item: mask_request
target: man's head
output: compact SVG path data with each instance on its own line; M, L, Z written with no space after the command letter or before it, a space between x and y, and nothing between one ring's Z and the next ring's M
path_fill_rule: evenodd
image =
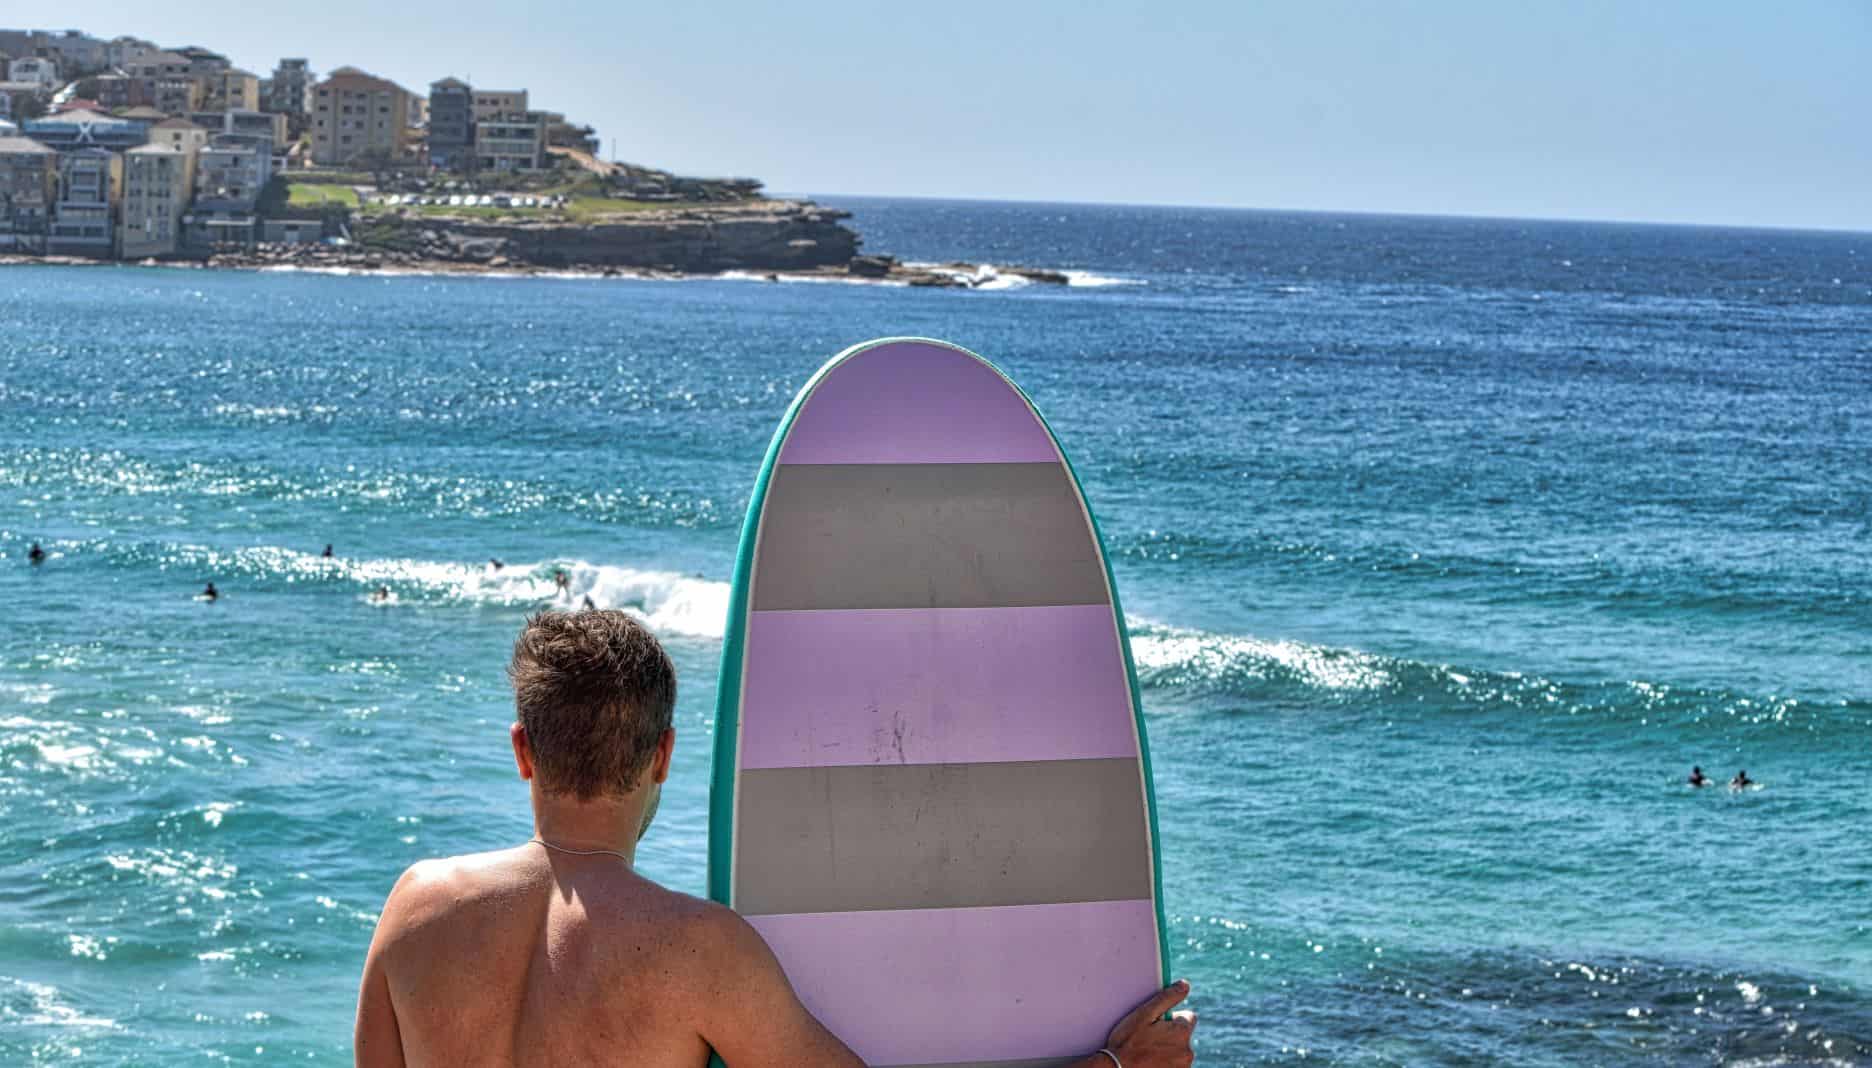
M674 666L650 630L625 613L613 611L548 612L531 616L515 644L508 671L534 783L543 795L584 801L625 796L643 785L645 774L667 748L677 690Z

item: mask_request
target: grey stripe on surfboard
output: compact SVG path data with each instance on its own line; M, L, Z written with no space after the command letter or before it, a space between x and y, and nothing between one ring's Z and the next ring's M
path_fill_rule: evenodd
M754 610L802 610L1066 605L1110 603L1104 569L1082 506L1064 466L1058 463L777 465L764 504L752 601Z
M977 907L1149 899L1153 893L1145 806L1135 758L990 763L844 766L742 770L738 787L734 908L747 915Z

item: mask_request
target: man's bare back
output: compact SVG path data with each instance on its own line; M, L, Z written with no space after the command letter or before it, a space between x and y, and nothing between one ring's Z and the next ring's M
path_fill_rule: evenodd
M477 1068L481 1066L618 1064L702 1068L712 1048L732 1068L863 1068L861 1061L803 1007L769 947L746 921L723 906L664 889L632 871L635 845L650 823L673 753L674 671L646 630L618 612L548 613L528 622L511 667L522 718L510 730L517 771L530 785L537 837L513 849L419 862L391 890L366 958L354 1035L357 1064ZM1164 1015L1187 995L1188 985L1169 986L1121 1020L1107 1039L1113 1053L1088 1056L1077 1068L1181 1068L1189 1064L1194 1014ZM659 710L644 730L611 721L649 692ZM593 709L576 707L595 692L601 698Z
M611 1064L705 1066L711 1046L734 1047L738 1035L713 1032L754 1027L787 1031L788 1020L741 1020L735 998L753 992L747 979L776 968L750 928L728 909L662 888L636 874L618 857L555 855L538 844L417 865L400 880L386 907L366 968L365 996L386 998L388 1027L368 1036L360 1009L359 1058L372 1037L394 1046L408 1065ZM793 1019L785 1048L825 1047L825 1038ZM858 1063L839 1047L819 1049L819 1063Z

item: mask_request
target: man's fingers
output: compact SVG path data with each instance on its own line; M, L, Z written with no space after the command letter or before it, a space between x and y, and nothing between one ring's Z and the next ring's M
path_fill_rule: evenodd
M1181 1010L1171 1014L1170 1022L1186 1033L1194 1030L1199 1015L1193 1010Z
M1127 1032L1161 1017L1188 996L1190 987L1186 980L1177 980L1142 1003L1123 1019L1114 1032L1122 1031Z

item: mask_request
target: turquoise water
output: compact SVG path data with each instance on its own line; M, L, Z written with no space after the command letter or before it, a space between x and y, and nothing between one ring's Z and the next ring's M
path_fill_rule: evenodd
M1872 236L866 200L849 202L873 249L931 261L965 255L1078 270L1078 285L960 293L825 284L330 277L106 268L0 270L0 1062L344 1062L357 973L381 896L414 858L512 843L528 833L525 796L506 751L505 651L527 611L553 603L552 569L570 570L574 596L643 612L667 639L682 676L676 770L641 864L668 885L701 893L714 673L738 524L766 439L796 387L832 352L873 335L940 335L995 358L1034 395L1069 448L1100 518L1133 624L1158 778L1173 959L1196 983L1204 1064L1851 1064L1872 1055ZM1683 787L1692 762L1722 780L1746 766L1758 790Z

